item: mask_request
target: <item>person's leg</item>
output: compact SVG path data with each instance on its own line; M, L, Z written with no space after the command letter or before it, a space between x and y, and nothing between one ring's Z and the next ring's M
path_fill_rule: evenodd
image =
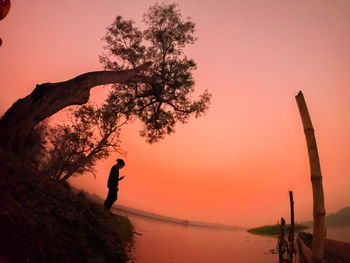
M117 199L117 195L118 191L117 189L109 189L108 195L104 203L104 206L108 209L110 209L114 203Z
M111 189L109 189L107 197L104 203L104 206L109 209L110 209L112 205L112 201L111 200L112 198Z
M117 189L113 189L113 192L112 190L110 201L111 201L110 206L111 208L112 206L115 202L116 201L118 196L117 197L118 191Z

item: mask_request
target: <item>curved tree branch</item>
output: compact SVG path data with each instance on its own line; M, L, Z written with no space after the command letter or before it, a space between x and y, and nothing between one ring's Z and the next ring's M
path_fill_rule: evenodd
M25 145L25 141L28 135L38 123L51 116L67 106L74 105L81 105L88 102L90 95L90 89L96 86L114 83L122 83L127 81L146 82L150 80L146 77L136 75L141 71L148 68L153 63L147 62L131 70L115 71L100 71L85 73L67 81L55 83L46 83L36 86L32 93L25 97L16 101L7 111L0 120L0 126L1 146L9 150L16 152L22 150Z

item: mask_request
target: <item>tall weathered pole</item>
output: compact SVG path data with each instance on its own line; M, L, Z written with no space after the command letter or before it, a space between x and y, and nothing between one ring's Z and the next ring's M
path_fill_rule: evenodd
M297 94L296 99L302 121L307 144L309 159L310 168L311 174L311 178L313 193L313 229L312 252L312 263L318 263L322 262L323 258L325 241L325 209L323 188L322 181L322 177L316 141L312 124L305 100L303 95L301 91Z
M293 262L294 246L294 207L293 192L291 191L289 191L290 203L291 221L290 231L289 236L290 238L289 243L290 241L289 257L289 261L292 262Z

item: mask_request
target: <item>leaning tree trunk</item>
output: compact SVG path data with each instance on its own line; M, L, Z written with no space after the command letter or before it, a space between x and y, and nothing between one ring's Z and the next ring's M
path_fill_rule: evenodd
M304 97L301 90L296 97L296 99L301 117L302 121L307 144L308 149L309 161L311 173L311 178L313 193L313 218L314 216L313 225L312 254L312 263L318 263L322 262L323 258L325 241L325 210L324 197L320 164L314 131L310 117Z
M140 71L149 67L152 63L148 62L134 69L119 71L100 71L85 73L67 81L55 83L46 83L36 86L32 93L24 98L18 100L9 108L0 121L0 143L2 147L13 152L18 152L23 149L27 136L34 128L40 122L64 108L71 105L81 105L88 102L90 95L90 89L96 86L114 83L122 83L133 79L136 82L144 82L147 78L136 76Z

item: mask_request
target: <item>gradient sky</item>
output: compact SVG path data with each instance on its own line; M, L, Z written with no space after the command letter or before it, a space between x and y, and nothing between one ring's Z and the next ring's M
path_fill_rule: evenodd
M174 134L157 144L149 145L138 135L139 123L135 122L124 129L122 135L122 148L129 153L125 158L126 166L120 173L126 177L120 184L119 203L128 206L174 217L247 226L274 223L282 216L289 218L289 189L294 191L296 220L312 219L312 194L306 145L298 110L294 97L300 89L304 92L316 133L324 181L326 209L329 213L350 205L350 171L350 0L300 1L288 0L200 1L178 1L183 16L189 16L196 24L198 41L186 51L197 62L198 68L195 73L196 87L195 95L208 88L213 95L211 107L207 114L199 119L191 119L187 125L178 125ZM103 69L97 58L103 51L105 29L118 14L133 20L140 26L142 15L154 1L84 0L39 0L33 1L13 0L10 12L6 18L0 22L0 37L4 40L0 50L0 113L4 113L17 99L25 96L33 90L36 84L63 81L85 72ZM104 197L107 193L106 182L110 168L119 155L114 155L98 164L98 175L96 181L91 175L81 176L71 180L72 184ZM92 100L101 100L106 92L107 87L98 87L93 90Z

